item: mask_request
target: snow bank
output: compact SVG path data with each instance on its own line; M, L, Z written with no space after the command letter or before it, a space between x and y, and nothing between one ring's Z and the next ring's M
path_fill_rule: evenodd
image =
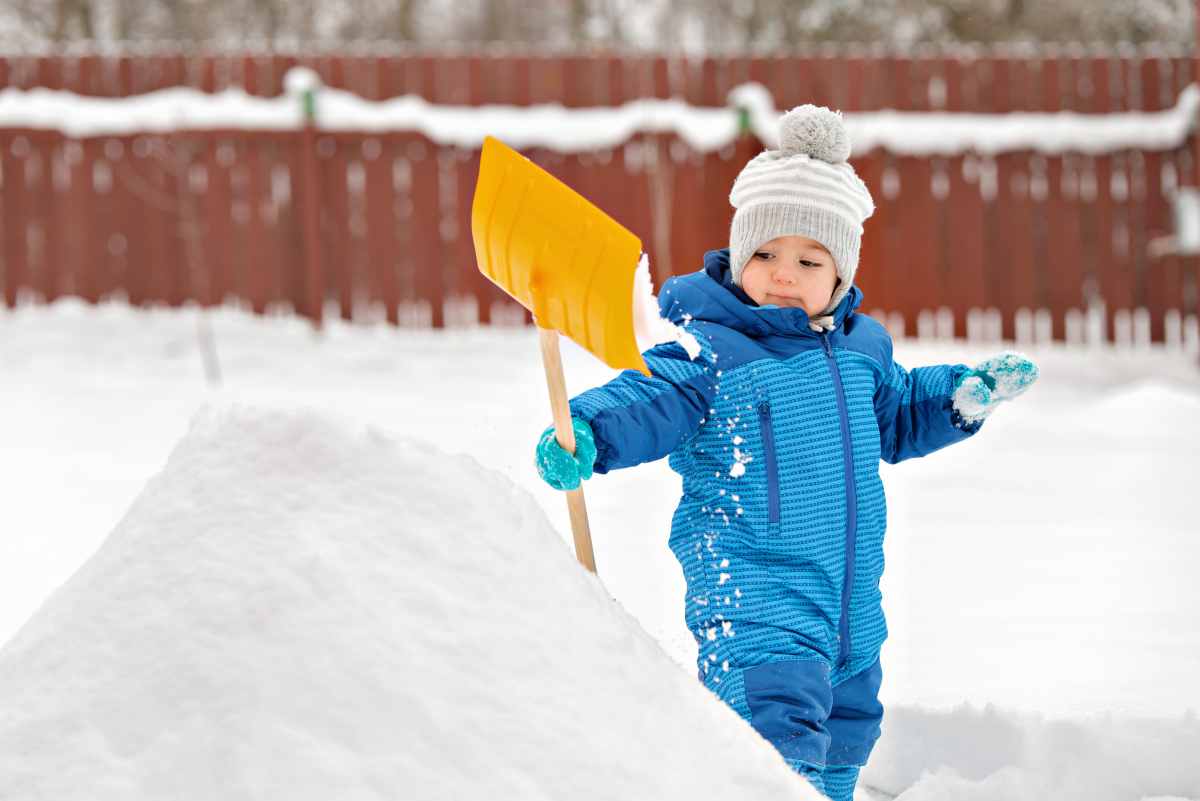
M1200 396L1193 391L1154 379L1144 379L1127 386L1099 394L1094 403L1080 412L1076 418L1078 424L1091 430L1098 436L1113 439L1135 437L1146 440L1172 440L1182 436L1194 443L1200 443Z
M990 706L983 709L965 706L943 713L910 707L889 708L885 714L885 732L862 776L863 783L906 801L1024 801L1050 799L1057 801L1134 801L1152 796L1200 798L1200 766L1194 757L1200 753L1200 721L1193 713L1168 720L1099 716L1078 720L1048 720L1040 716L1003 713Z
M289 97L259 98L233 87L211 95L188 88L171 88L123 98L108 98L85 96L66 91L37 88L23 90L10 87L0 90L0 127L58 130L69 136L78 137L224 128L266 130L295 130L304 123L300 100Z
M779 110L771 93L759 83L747 83L730 90L727 107L699 107L677 99L641 99L610 107L567 108L560 104L459 106L432 104L413 94L375 102L342 90L318 87L315 72L298 66L284 78L289 95L270 98L255 97L235 88L207 94L191 88L171 88L126 98L96 98L59 90L8 88L0 91L0 127L53 129L78 137L194 129L237 128L276 130L296 129L304 122L300 95L309 88L316 91L316 125L325 130L418 132L440 144L477 150L486 135L496 136L515 148L543 147L570 154L620 147L638 133L673 133L698 152L712 152L732 144L741 133L737 108L745 109L752 132L770 148L776 145ZM1181 146L1193 127L1200 104L1200 87L1194 84L1181 91L1173 108L1157 112L1118 112L1103 114L1017 112L997 114L893 111L853 112L843 115L857 155L877 148L908 155L955 154L970 151L987 154L1029 149L1046 153L1105 153L1123 149L1168 150Z
M1104 114L1087 114L1075 112L1016 112L997 114L879 111L846 115L847 129L857 154L877 148L904 155L952 155L970 151L989 154L1028 150L1047 154L1076 153L1102 154L1127 149L1159 151L1176 149L1184 143L1193 127L1200 104L1200 87L1192 83L1181 92L1173 108L1156 112L1119 112Z
M15 799L398 799L818 798L747 725L673 663L594 578L582 572L531 496L467 456L450 457L423 443L345 428L311 412L268 412L236 407L198 414L189 433L101 548L0 653L0 798Z
M1101 114L1071 112L1014 112L987 114L960 112L909 112L890 110L847 113L843 115L854 153L860 155L877 148L903 155L953 155L971 151L984 154L1029 150L1050 154L1073 152L1100 154L1126 149L1169 150L1182 146L1193 127L1200 107L1200 87L1193 83L1182 90L1172 108L1155 112L1128 111ZM763 85L751 83L731 89L730 104L746 109L753 134L768 147L777 148L778 122L782 110L776 109L772 95Z
M738 134L737 115L729 108L696 107L675 99L641 99L615 107L567 108L560 104L459 106L433 104L414 94L374 102L342 90L321 87L316 96L316 124L324 130L419 132L439 144L478 149L487 135L497 136L514 148L545 147L562 152L582 152L621 146L637 133L675 133L697 151L708 152L728 145ZM0 91L0 127L54 129L76 137L199 129L234 129L295 130L304 123L300 95L307 87L301 79L286 82L292 95L267 98L253 96L235 87L211 94L188 88L171 88L124 98L89 97L61 90L7 88Z

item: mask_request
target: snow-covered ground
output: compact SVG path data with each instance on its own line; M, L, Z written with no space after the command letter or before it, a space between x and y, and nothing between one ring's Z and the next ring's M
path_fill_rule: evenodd
M1042 379L1025 397L1000 409L976 438L925 459L884 468L890 516L884 595L892 635L884 649L884 736L863 776L866 783L906 800L1064 798L1095 799L1200 798L1200 684L1200 504L1195 491L1200 462L1200 372L1181 355L1093 351L1054 346L1025 350L1041 365ZM0 644L99 547L186 432L199 407L237 402L264 409L305 409L376 427L436 465L441 457L420 442L470 456L531 492L566 543L569 531L563 498L540 483L532 466L533 443L550 418L535 334L518 328L432 332L332 324L321 335L294 318L255 318L230 309L208 314L219 354L223 384L207 386L197 343L197 310L149 311L61 302L52 307L0 312L0 485L5 489L0 557ZM605 587L690 675L694 647L682 621L683 578L665 543L679 483L663 462L599 477L586 484L599 576ZM1001 347L977 343L922 344L897 342L896 356L905 366L983 358ZM564 359L571 393L600 382L613 372L565 342Z

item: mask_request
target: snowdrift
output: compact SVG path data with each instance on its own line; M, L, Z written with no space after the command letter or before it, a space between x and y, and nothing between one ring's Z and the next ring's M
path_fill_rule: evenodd
M354 429L308 412L271 412L239 407L204 411L99 551L36 613L0 654L0 796L4 799L359 799L821 798L758 735L671 660L594 578L583 573L534 500L507 479L466 457L449 457L426 444Z
M907 705L886 708L883 735L859 781L884 797L907 801L1185 801L1200 798L1200 720L1190 711L1169 719L1100 715L1068 719L1048 719L1041 715L966 705L950 710L930 710Z

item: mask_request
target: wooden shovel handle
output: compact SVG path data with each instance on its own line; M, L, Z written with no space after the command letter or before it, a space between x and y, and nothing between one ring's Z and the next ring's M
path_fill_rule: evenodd
M544 369L546 374L557 441L561 447L573 454L576 446L566 390L558 341L559 333L555 330L538 327ZM589 572L596 573L594 558L582 483L577 489L566 491L567 500L577 559Z

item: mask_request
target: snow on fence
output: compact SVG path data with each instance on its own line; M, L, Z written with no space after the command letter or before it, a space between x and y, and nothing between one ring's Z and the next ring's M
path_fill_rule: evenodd
M601 130L629 117L631 100L659 99L618 142L590 141L587 147L525 147L526 153L640 234L658 279L697 267L704 250L725 244L729 222L728 189L739 168L763 146L755 136L741 135L725 97L748 80L759 81L774 109L809 101L841 107L853 124L877 121L860 136L890 145L855 154L854 165L872 190L879 210L867 223L859 277L867 303L896 334L1090 343L1161 343L1198 350L1195 257L1171 253L1171 201L1178 187L1197 185L1193 61L1181 53L1073 52L900 57L866 52L766 58L434 56L104 56L0 58L0 110L35 86L99 96L116 96L180 85L211 92L234 86L255 97L279 94L285 69L304 62L327 83L362 96L327 93L315 126L279 125L121 129L70 132L87 115L62 111L62 125L17 126L7 113L0 129L0 279L7 304L72 294L91 300L121 294L136 304L241 301L260 312L287 307L318 320L330 301L345 318L377 317L399 324L432 326L523 322L528 318L476 271L468 221L479 152L467 142L430 132L430 119L472 121L461 106L561 104L539 113L589 113ZM980 118L973 145L946 146L940 154L902 144L928 140L928 112L999 113L1033 129L1028 141L1075 111L1075 146L1040 150L979 146L998 119ZM422 99L423 131L346 124L351 115L397 113L398 104L363 104L408 93ZM1130 147L1128 112L1151 112L1143 147ZM477 108L474 115L532 115L539 110ZM281 98L293 119L302 119L293 98ZM672 126L650 124L671 114ZM1084 146L1109 136L1108 146ZM907 114L868 114L880 108Z

